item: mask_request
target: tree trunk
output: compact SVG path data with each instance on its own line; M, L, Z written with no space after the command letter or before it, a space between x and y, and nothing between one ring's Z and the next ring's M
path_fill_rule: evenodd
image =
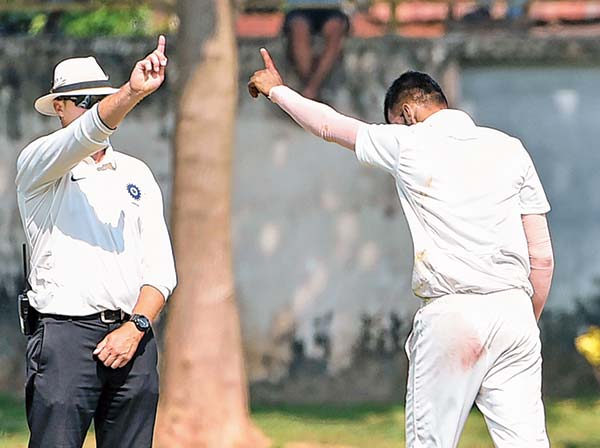
M177 56L179 91L175 137L175 169L173 191L172 226L179 284L169 306L162 388L155 440L158 447L228 448L245 447L259 448L269 445L268 441L249 419L247 387L237 306L235 299L230 229L231 160L237 91L237 56L229 0L185 0L178 2L180 22Z

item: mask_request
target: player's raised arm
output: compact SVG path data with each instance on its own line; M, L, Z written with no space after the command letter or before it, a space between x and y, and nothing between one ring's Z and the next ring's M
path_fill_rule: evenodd
M254 73L248 84L248 89L251 96L255 98L262 94L278 105L306 130L327 141L334 142L351 150L355 150L355 143L359 127L364 123L358 120L339 113L329 106L306 98L285 85L278 71L267 50L263 48L260 50L265 68Z

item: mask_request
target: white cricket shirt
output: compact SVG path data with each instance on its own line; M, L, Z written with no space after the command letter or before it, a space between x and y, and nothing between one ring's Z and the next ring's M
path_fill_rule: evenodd
M413 290L418 297L429 298L458 293L488 293L522 287L530 296L534 292L528 279L530 270L527 243L521 219L522 214L542 214L549 211L550 207L531 159L520 141L497 130L476 126L470 117L462 111L446 109L437 112L423 122L412 126L396 125L364 125L359 128L355 149L358 159L363 163L384 169L394 176L400 200L412 234L414 249Z
M148 285L155 287L167 298L175 287L176 277L171 244L164 218L161 192L149 168L141 161L113 150L108 139L113 131L101 122L96 105L68 126L36 140L27 146L18 157L16 179L18 204L27 239L31 249L30 300L35 309L43 313L79 316L92 314L100 311L120 309L130 314L137 301L141 286ZM107 153L97 165L90 156L103 148Z

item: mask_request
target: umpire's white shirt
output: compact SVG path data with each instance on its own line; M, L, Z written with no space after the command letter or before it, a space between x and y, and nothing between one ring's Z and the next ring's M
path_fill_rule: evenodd
M412 286L416 295L427 299L455 293L487 293L522 287L530 296L533 292L529 279L529 255L521 218L521 214L542 214L548 212L550 208L530 156L519 140L493 129L476 126L470 117L462 111L446 109L434 114L423 122L412 126L396 125L365 125L360 127L356 143L356 155L361 162L382 168L394 176L401 203L412 234L415 256Z
M16 182L19 209L31 252L30 301L39 312L76 316L86 315L105 310L121 309L130 314L138 298L140 289L143 285L155 286L167 299L175 286L176 280L171 244L164 219L161 192L149 168L141 161L113 150L108 139L113 131L102 123L96 105L68 126L29 144L18 157ZM100 163L96 163L90 156L106 147L106 153Z

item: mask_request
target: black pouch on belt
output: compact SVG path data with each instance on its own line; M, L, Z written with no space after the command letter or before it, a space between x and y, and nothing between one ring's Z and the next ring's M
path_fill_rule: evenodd
M18 295L18 303L19 319L20 323L21 331L25 336L31 336L34 332L37 326L39 316L37 310L31 306L26 291Z
M22 246L24 285L23 293L19 294L17 301L19 320L21 331L25 336L31 336L34 332L37 326L39 315L36 309L31 306L27 293L30 288L28 280L27 269L27 260L26 245L25 242Z

